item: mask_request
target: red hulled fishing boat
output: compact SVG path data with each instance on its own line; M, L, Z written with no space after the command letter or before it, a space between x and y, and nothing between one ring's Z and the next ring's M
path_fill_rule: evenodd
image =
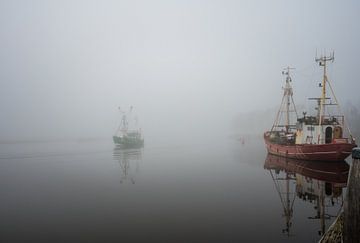
M341 161L345 159L350 155L352 148L356 147L355 141L348 127L345 123L345 118L341 111L337 100L335 94L327 77L326 70L327 62L335 60L333 54L330 56L323 56L315 59L323 69L323 78L320 86L322 91L320 98L310 98L308 99L317 101L317 106L316 108L317 114L313 116L308 116L303 111L303 117L299 118L296 109L293 98L293 90L291 85L290 68L288 68L282 73L287 76L281 105L274 123L270 131L264 132L264 138L268 152L280 156L305 160L322 161ZM327 85L330 89L332 97L326 97ZM296 116L296 124L291 124L291 118ZM337 112L327 107L337 107ZM334 114L329 113L334 112Z

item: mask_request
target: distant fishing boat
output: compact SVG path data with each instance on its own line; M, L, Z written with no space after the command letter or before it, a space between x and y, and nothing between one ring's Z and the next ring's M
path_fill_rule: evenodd
M283 73L286 77L284 92L281 105L274 123L270 131L264 132L264 138L268 152L276 155L305 160L324 161L342 161L351 154L352 148L356 147L355 140L352 136L348 126L345 126L345 116L341 114L340 107L330 83L327 77L326 70L327 62L334 60L334 54L327 56L323 56L315 59L323 69L323 76L322 83L318 84L322 88L321 97L308 99L317 101L317 116L308 116L303 111L303 117L298 117L293 99L293 90L291 85L290 68L287 68ZM336 106L338 109L338 113L330 114L330 110L327 106ZM297 123L293 125L290 120L292 114L295 112ZM332 98L326 96L327 86L329 86L332 96ZM349 137L344 136L346 131Z
M119 106L120 113L121 112L122 113L122 117L121 122L114 136L113 137L113 141L116 145L120 145L126 147L139 147L144 145L144 137L143 139L141 128L138 127L138 122L137 117L133 118L132 113L133 107L131 106L128 112L126 112L122 111Z

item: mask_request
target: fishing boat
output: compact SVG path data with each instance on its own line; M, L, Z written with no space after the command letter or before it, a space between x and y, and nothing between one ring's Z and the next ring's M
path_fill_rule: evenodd
M138 122L137 117L133 118L132 110L133 112L133 107L131 106L128 112L122 111L119 107L120 113L121 111L122 117L121 122L114 136L113 137L113 142L117 145L119 145L125 147L140 147L144 145L144 137L143 139L141 128L138 127Z
M275 155L305 160L322 161L343 161L351 154L352 148L356 147L355 140L351 134L349 127L346 125L346 121L326 73L327 63L334 60L334 53L329 56L323 56L315 59L323 69L323 73L322 82L318 85L321 89L321 96L317 98L308 98L317 102L316 115L308 115L303 111L303 116L299 118L296 109L293 98L293 90L291 84L290 68L289 67L282 72L286 77L283 97L281 105L271 130L264 133L264 139L268 152ZM327 97L327 89L329 86L331 93L331 97ZM292 123L290 118L296 116L296 123ZM334 112L335 109L330 109L329 106L333 108L337 107L337 112Z

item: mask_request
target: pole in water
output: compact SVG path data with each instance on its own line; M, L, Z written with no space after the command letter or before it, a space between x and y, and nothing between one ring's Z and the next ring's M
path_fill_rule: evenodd
M360 242L360 148L354 148L352 151L352 156L353 160L349 175L347 192L346 195L346 200L344 206L344 226L343 239L345 243L351 243Z

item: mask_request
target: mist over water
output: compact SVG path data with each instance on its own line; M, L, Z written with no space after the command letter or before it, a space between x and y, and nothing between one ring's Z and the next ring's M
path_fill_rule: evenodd
M0 1L0 187L1 201L0 242L117 242L123 239L127 242L230 242L234 241L275 242L313 242L319 239L318 221L306 219L315 214L314 205L296 197L291 238L282 233L284 226L283 209L270 172L264 168L266 152L262 139L263 132L271 127L283 94L284 77L280 72L287 66L293 67L292 76L295 102L300 112L314 108L307 104L307 98L319 96L322 71L314 61L315 56L335 50L335 62L328 65L328 75L355 136L360 136L358 64L360 31L356 23L360 23L359 2L311 1L292 2L274 1L37 1ZM144 148L125 150L119 149L111 142L122 118L119 109L128 110L132 105L145 139ZM337 203L328 213L335 214L340 207ZM289 184L296 190L296 178ZM276 168L280 176L285 172ZM327 227L334 218L326 221Z
M256 1L195 2L171 1L106 1L100 4L96 1L53 2L33 1L1 1L0 6L1 15L0 28L0 81L2 86L0 96L1 121L0 132L2 140L45 139L91 137L110 137L116 128L119 120L118 107L135 107L147 137L156 138L170 134L173 139L183 138L187 134L233 133L232 120L237 116L245 112L273 109L279 105L284 79L281 75L282 69L287 66L295 67L293 77L296 103L304 105L306 98L319 94L317 84L321 77L321 71L313 60L317 49L319 54L335 49L335 62L329 66L329 77L333 82L340 101L360 104L357 94L356 67L359 51L356 47L360 36L357 28L359 4L355 2L341 3L307 1L299 3ZM318 19L327 19L325 23Z

